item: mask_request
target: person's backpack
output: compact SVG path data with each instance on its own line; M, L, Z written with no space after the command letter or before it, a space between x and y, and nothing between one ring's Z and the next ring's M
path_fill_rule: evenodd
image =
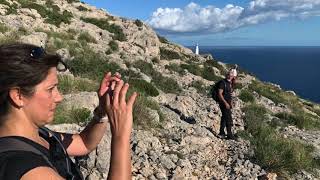
M72 162L63 146L60 135L44 127L40 127L42 128L39 128L39 132L40 136L47 140L49 142L50 146L50 150L49 150L51 155L55 160L55 164L61 164L61 166L57 166L59 167L59 172L63 171L61 172L66 176L67 180L79 180L83 179L83 177L80 171L76 165L71 166ZM47 156L37 149L31 145L19 139L12 137L8 137L4 138L0 138L0 153L11 151L26 151L34 153L41 156L50 166L53 169L58 172L56 166L54 166ZM49 131L52 135L53 136L49 136ZM74 174L74 172L76 173L78 174Z
M219 88L219 84L222 83L224 84L224 91L226 88L226 82L223 80L219 80L221 81L216 82L213 86L211 90L211 95L213 99L217 102L218 102L220 101L218 93Z

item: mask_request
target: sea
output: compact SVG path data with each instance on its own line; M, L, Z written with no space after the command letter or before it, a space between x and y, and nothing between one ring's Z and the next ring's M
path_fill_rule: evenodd
M265 47L263 46L255 47L251 46L247 47L229 47L221 46L217 47L213 46L200 46L199 54L211 54L215 60L230 64L236 64L257 77L262 81L274 83L280 85L282 89L294 91L300 97L316 103L320 103L320 47L309 47L305 46L301 47L295 46L286 47L270 46ZM188 47L194 51L195 47Z

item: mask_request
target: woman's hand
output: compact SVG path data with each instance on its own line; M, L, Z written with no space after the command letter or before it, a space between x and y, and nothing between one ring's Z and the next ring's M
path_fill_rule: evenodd
M117 82L121 80L121 75L117 72L112 76L111 72L106 72L108 73L105 73L104 77L101 82L100 87L98 91L99 102L98 109L97 107L99 115L102 116L106 115L106 95L108 91L110 91L114 90L110 88L114 88L114 85L112 85L112 82Z
M111 128L113 139L119 139L125 138L125 140L129 140L130 138L133 120L133 116L132 112L133 108L133 105L137 96L137 94L135 91L129 98L127 102L126 101L126 95L129 87L129 83L125 83L121 80L116 82L112 82L108 92L106 95L106 107L107 113L111 126Z

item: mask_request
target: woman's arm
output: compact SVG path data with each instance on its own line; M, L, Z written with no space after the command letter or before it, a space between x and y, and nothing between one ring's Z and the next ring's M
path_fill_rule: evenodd
M126 94L130 84L126 84L122 81L117 82L113 94L111 93L107 94L106 99L107 108L107 112L110 122L112 134L111 151L111 161L108 179L111 180L127 180L131 179L131 163L130 144L130 140L133 120L133 116L132 112L134 103L138 93L133 93L133 94L126 103Z

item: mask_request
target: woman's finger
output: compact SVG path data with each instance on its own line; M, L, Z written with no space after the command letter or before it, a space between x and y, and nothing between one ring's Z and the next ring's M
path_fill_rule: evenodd
M121 104L125 104L125 100L127 91L129 87L129 84L127 83L126 82L120 91L119 98L119 103Z
M135 91L129 98L127 104L127 106L129 111L132 111L133 105L136 99L136 98L138 95Z
M119 94L121 89L122 89L124 83L122 80L118 82L116 82L116 85L114 89L113 96L113 104L116 108L119 104Z

